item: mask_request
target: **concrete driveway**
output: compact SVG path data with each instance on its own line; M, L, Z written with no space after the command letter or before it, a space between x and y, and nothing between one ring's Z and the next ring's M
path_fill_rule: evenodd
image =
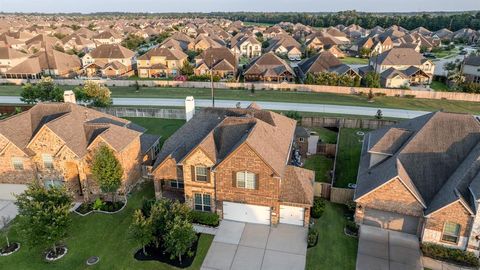
M307 232L306 228L297 226L280 224L276 227L272 227L264 225L236 222L223 220L220 225L212 244L203 263L201 270L298 270L304 270L306 261L307 241L306 243Z
M5 200L0 200L0 217L4 217L2 216L9 217L10 219L14 219L17 216L18 212L18 210L16 206L13 201ZM1 223L0 225L0 229L4 228L3 227Z
M418 239L415 235L407 234L364 225L360 227L360 235L356 266L356 270L402 270L406 269L413 270L422 270L423 266L421 260L421 256Z

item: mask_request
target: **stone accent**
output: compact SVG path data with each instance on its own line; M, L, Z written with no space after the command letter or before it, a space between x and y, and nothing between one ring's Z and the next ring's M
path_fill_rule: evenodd
M423 207L421 204L406 187L399 179L394 179L356 201L357 205L355 217L357 222L360 223L363 221L364 209L369 208L413 216L419 217L423 217Z

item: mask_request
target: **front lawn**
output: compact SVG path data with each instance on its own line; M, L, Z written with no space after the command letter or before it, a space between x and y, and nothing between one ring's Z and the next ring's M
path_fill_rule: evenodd
M323 155L313 155L309 157L308 157L305 162L304 168L309 169L315 171L315 181L317 182L321 182L330 183L331 181L330 171L333 169L333 160Z
M10 256L0 258L0 269L4 270L15 269L30 270L49 269L53 270L57 269L88 269L85 261L91 256L100 256L100 262L96 265L88 268L89 269L117 269L162 270L177 269L156 261L137 261L132 257L139 248L128 236L128 231L134 210L140 208L144 199L149 199L154 197L153 183L147 182L129 198L127 206L122 212L113 215L93 213L84 218L72 213L73 221L66 243L69 249L68 254L57 262L49 263L45 262L42 257L42 249L36 248L29 248L24 242L20 240L19 233L12 229L11 240L21 242L22 246L19 252ZM187 269L199 269L214 237L203 233L200 237L196 257L192 265Z
M363 136L357 134L357 132L361 132L365 133L369 130L361 129L341 128L340 130L338 146L338 150L336 158L335 178L334 187L347 188L349 183L356 183L357 174L363 140Z
M357 238L354 238L344 235L344 229L346 221L344 214L346 210L345 206L328 202L326 202L325 209L322 217L316 220L314 227L319 231L319 236L317 246L307 249L306 270L321 270L325 269L332 270L354 270L355 268L358 242Z
M352 57L346 57L342 59L339 59L342 63L346 64L363 65L368 65L369 60L368 58Z
M442 91L440 92L450 91L450 88L445 83L438 81L432 81L430 88L436 91Z
M185 124L185 120L171 119L152 118L132 117L125 117L125 119L132 121L132 122L141 126L147 129L146 133L156 135L162 136L160 143L161 144L180 128L182 126Z

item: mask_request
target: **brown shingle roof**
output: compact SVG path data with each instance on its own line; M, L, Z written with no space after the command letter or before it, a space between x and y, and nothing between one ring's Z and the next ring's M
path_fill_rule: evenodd
M116 44L104 44L99 46L90 52L90 54L93 58L114 59L119 59L132 58L135 54L134 52L120 45Z

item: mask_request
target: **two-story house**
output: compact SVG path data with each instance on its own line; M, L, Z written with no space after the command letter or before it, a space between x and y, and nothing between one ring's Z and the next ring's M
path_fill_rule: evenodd
M111 45L105 44L97 47L93 50L82 57L82 64L88 77L115 77L128 75L133 72L133 66L135 62L135 52L132 51L120 45L116 44Z
M195 75L202 75L209 74L213 70L213 74L222 78L235 78L237 74L238 66L238 61L236 56L227 48L223 47L219 48L210 48L204 51L196 57L195 62Z
M462 73L465 77L466 82L477 83L475 84L480 84L480 56L470 56L466 58L465 59L462 66Z
M96 44L97 46L105 44L111 45L114 44L120 44L122 41L122 37L118 34L113 31L107 30L108 31L104 31L93 36L92 39Z
M126 191L140 179L142 162L154 158L154 152L150 151L158 145L159 138L144 134L144 129L125 120L78 105L71 103L39 103L29 110L0 121L0 176L0 188L8 189L10 185L26 185L35 180L44 185L56 185L65 186L79 198L87 199L91 195L99 192L98 186L92 176L91 169L93 156L100 145L106 145L113 151L123 168L122 184L121 191Z
M276 113L262 110L253 103L247 109L205 108L198 113L164 143L153 168L156 198L167 197L173 192L183 197L188 205L198 211L216 212L224 219L263 224L271 224L284 223L305 226L309 224L309 212L313 199L313 187L314 175L312 171L290 165L296 121Z
M250 35L247 34L243 35L239 33L236 37L232 38L231 45L231 51L237 55L237 57L244 56L250 58L254 58L260 56L262 52L262 45L254 36Z
M176 49L170 49L157 47L150 50L142 56L138 57L137 62L137 68L139 77L144 78L172 77L173 76L179 75L180 71L188 57L183 51Z
M272 52L270 52L260 56L252 61L244 72L245 81L253 81L276 82L290 82L295 79L296 75L292 67L284 60Z

